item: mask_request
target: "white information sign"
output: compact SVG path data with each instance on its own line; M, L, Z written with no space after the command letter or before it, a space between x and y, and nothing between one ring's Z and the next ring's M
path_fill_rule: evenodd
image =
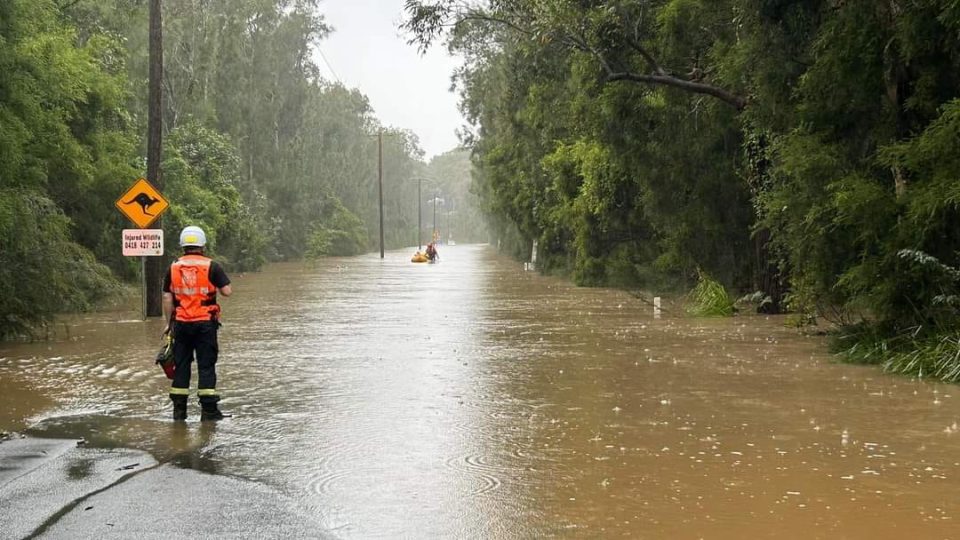
M122 231L123 241L123 256L163 256L163 229L125 229Z

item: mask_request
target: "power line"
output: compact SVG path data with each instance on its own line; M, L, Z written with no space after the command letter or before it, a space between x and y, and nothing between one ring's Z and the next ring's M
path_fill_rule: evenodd
M318 45L317 49L326 66L340 84L344 84L340 78L330 63L320 47Z

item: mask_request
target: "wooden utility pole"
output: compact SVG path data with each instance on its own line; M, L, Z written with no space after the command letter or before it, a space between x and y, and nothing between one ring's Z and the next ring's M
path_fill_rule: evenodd
M161 0L150 0L149 9L149 76L148 109L147 160L147 178L151 184L159 190L163 189L160 163L162 158L162 95L163 57ZM149 257L145 264L146 298L146 316L151 317L162 316L162 279L163 257ZM158 218L153 225L157 228L162 228L162 218Z
M418 178L418 219L417 228L418 252L422 246L421 238L422 218L422 208L421 210L422 199L421 190L422 178Z
M379 230L380 252L381 259L384 259L384 233L383 188L383 134L382 129L378 131L378 175L379 197Z
M443 200L439 198L436 194L433 200L433 230L431 238L432 243L440 240L437 227L436 214L438 201L442 204Z

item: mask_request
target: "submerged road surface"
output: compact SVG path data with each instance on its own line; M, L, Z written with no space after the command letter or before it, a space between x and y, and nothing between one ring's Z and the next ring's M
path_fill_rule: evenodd
M275 264L262 273L233 276L235 296L225 301L219 372L224 408L237 416L211 428L201 428L195 402L186 429L171 429L165 379L152 363L162 323L103 313L71 320L52 342L0 346L0 428L53 438L86 438L88 448L125 448L149 452L167 472L176 467L252 480L286 496L317 523L317 535L347 538L531 538L535 537L648 538L960 538L960 390L956 387L885 375L874 369L832 363L822 339L801 336L776 317L745 316L728 319L690 319L672 309L655 321L648 305L618 291L576 288L566 282L529 273L483 246L443 248L441 265L411 265L408 251L306 264Z

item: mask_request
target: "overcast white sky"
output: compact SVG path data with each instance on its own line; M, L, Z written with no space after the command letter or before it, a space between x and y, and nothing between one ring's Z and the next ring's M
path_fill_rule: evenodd
M443 47L435 47L421 57L415 47L407 44L397 27L403 16L403 0L323 0L319 5L327 23L335 28L332 35L320 43L320 48L336 75L332 74L322 58L317 54L316 62L331 80L339 79L346 86L359 89L368 97L377 117L386 125L413 130L418 136L428 159L459 146L455 132L464 122L457 108L458 96L449 91L451 75L459 63L447 55Z

